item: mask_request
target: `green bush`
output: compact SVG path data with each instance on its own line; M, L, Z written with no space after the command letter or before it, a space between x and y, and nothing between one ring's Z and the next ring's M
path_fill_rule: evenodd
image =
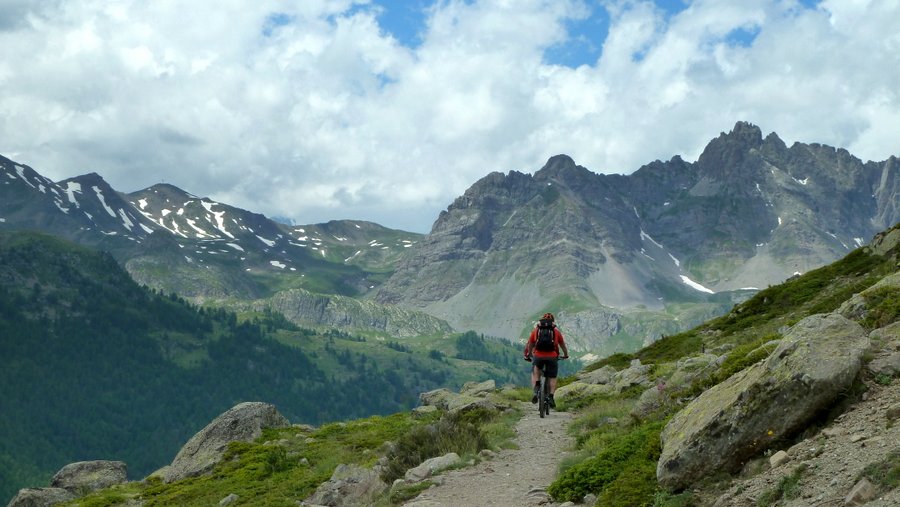
M653 487L647 488L640 484L648 478L647 474L651 467L655 478L655 466L660 454L660 445L659 436L666 421L654 421L637 426L617 440L613 441L597 455L573 466L562 472L547 490L557 500L578 502L589 493L604 495L606 491L628 497L629 501L638 502L629 505L647 505L652 504L655 487L655 479L648 482Z

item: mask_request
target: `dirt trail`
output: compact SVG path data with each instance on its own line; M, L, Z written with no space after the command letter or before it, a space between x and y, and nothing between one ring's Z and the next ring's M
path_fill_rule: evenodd
M573 442L565 430L573 417L568 413L551 411L549 415L542 419L538 415L536 406L529 403L522 403L521 407L525 414L516 427L518 449L500 451L495 458L486 460L472 467L447 472L436 478L443 483L427 490L418 497L404 505L410 507L437 507L480 506L519 507L531 505L554 506L545 491L555 477L558 464Z

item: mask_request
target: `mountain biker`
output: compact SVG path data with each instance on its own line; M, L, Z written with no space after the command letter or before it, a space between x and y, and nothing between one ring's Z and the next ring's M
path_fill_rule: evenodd
M543 315L531 333L524 351L524 360L533 362L532 375L533 394L532 403L537 403L538 399L540 383L539 383L541 367L546 365L545 375L549 379L550 407L555 408L554 394L557 387L558 359L568 359L568 350L561 332L556 326L553 314L548 312ZM539 332L542 327L552 329L552 350L539 350L538 345ZM560 348L565 355L559 356Z

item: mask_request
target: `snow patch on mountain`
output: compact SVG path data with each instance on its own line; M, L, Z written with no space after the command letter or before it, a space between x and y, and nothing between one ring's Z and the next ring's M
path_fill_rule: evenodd
M107 212L111 217L116 218L116 214L114 210L107 204L104 196L101 190L98 186L93 186L92 188L97 196L101 204Z
M75 193L82 193L81 184L77 182L71 181L67 184L65 191L68 197L68 200L77 207L81 207L75 196Z
M239 245L238 244L229 242L230 243L226 243L226 245L238 251L244 252L245 250Z
M275 245L275 241L264 238L258 235L255 235L259 240L265 244L270 247L272 247Z
M271 265L280 269L283 269L287 267L286 264L280 262L275 260L273 260L269 262L270 264Z
M716 294L712 289L707 288L684 275L680 275L680 277L685 284L698 291L707 293L712 294Z

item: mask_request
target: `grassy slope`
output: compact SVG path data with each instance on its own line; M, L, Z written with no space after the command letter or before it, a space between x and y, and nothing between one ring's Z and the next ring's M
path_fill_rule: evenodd
M565 463L549 491L558 499L578 501L586 492L598 495L598 505L674 507L691 504L690 492L674 495L657 489L655 471L659 453L659 435L666 422L687 400L767 356L772 349L763 345L780 337L779 331L809 315L833 311L853 295L869 287L885 276L897 271L900 248L895 247L885 256L875 255L867 248L858 249L839 261L760 292L728 313L686 332L667 337L632 354L616 354L589 366L589 371L609 364L618 369L626 367L634 358L655 366L653 372L660 375L674 370L674 362L707 351L727 354L726 360L709 377L698 379L689 386L667 394L656 412L641 420L633 416L629 412L643 390L634 388L619 395L596 396L566 401L567 408L580 410L580 415L572 427L578 442L577 454ZM862 324L871 329L900 319L900 290L884 288L869 297L870 316Z

